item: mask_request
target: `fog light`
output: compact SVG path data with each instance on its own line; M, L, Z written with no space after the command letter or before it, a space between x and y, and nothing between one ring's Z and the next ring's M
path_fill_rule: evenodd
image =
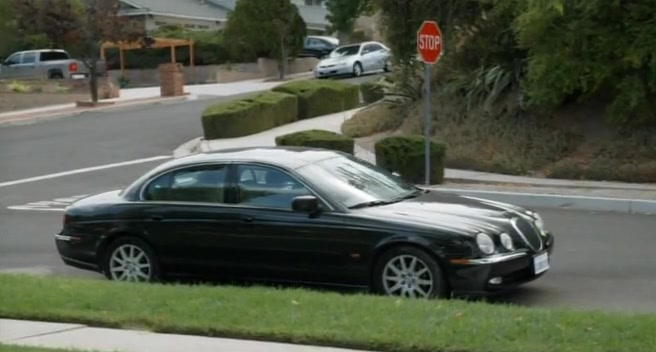
M489 280L490 285L491 284L495 284L495 285L503 283L502 282L502 278L500 277L495 277Z

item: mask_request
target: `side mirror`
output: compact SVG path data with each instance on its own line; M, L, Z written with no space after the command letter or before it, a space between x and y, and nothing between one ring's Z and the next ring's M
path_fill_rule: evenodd
M395 172L393 172L392 175L396 177L401 177L401 175L399 173Z
M312 214L316 213L319 209L319 203L317 198L313 196L307 195L309 196L301 196L295 197L292 201L292 209L297 212L304 212Z

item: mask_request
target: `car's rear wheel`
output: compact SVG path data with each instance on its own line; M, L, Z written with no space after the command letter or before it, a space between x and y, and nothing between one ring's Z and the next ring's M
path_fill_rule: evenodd
M394 248L385 252L377 262L374 274L374 288L376 292L386 295L413 298L436 298L446 296L447 289L442 271L439 264L431 255L420 249L408 246Z
M118 281L143 282L151 282L160 280L160 268L155 253L149 245L142 240L132 237L123 237L114 241L107 249L104 262L104 273L108 279Z
M358 62L356 62L353 67L353 75L356 77L358 77L362 75L363 71L362 65Z

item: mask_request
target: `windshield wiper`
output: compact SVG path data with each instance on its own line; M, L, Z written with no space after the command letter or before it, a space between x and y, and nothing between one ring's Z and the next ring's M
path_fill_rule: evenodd
M413 191L408 194L396 198L392 201L400 201L402 200L415 198L423 194L424 192L421 190L416 190L414 191Z
M354 205L349 207L349 209L355 209L369 207L383 205L394 203L392 201L376 200L375 201L371 201L360 203Z

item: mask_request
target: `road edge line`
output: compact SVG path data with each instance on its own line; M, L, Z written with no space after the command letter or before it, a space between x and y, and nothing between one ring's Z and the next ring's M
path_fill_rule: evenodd
M656 201L635 199L617 198L578 196L571 196L548 194L492 191L484 191L465 189L441 189L433 187L429 189L441 192L452 193L467 196L481 198L528 207L535 207L550 208L568 210L579 210L622 213L629 214L652 215L656 214Z

